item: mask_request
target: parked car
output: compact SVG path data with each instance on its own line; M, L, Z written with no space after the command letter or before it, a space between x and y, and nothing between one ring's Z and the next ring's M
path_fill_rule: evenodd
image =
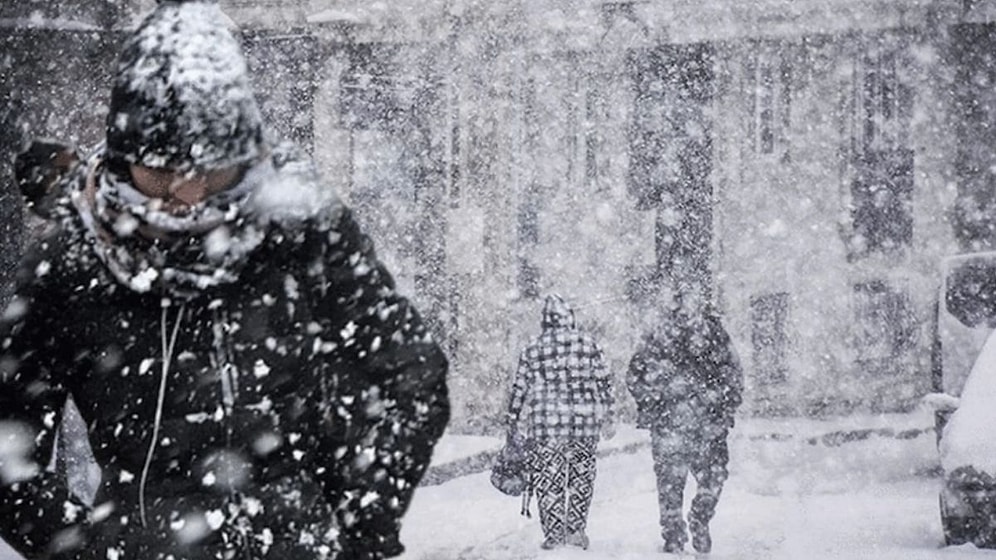
M938 298L933 377L935 394L930 397L936 410L938 446L946 483L939 496L941 518L946 545L970 543L983 548L996 548L996 436L991 429L996 423L996 266L996 251L952 256L942 263L942 283Z

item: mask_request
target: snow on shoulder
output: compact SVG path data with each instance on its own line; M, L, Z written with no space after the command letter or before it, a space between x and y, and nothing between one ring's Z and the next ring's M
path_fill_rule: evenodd
M957 410L953 413L944 429L940 445L941 464L946 472L951 472L959 467L971 466L980 471L996 477L996 435L991 431L996 422L996 331L990 334L978 356L965 383Z

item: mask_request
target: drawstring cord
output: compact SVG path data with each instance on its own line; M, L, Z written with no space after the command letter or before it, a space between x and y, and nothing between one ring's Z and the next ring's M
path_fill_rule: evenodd
M177 338L185 306L181 304L171 334L167 340L168 306L164 301L161 317L161 330L162 368L152 436L140 479L139 494L140 517L142 526L147 527L145 500L145 490L149 472L157 444L162 417L168 376L171 365Z
M531 518L530 504L533 492L532 484L532 480L529 480L523 494L522 503L522 507L520 511L520 515Z
M525 465L523 469L524 473L525 485L522 498L522 506L520 510L520 515L531 518L530 504L534 492L535 474L533 466L533 461L530 457L534 451L534 444L531 440L527 439L523 447L524 453L527 458Z
M222 389L222 403L226 417L231 416L239 390L238 381L238 372L233 363L232 355L226 335L228 320L226 315L215 310L212 330L214 338L214 344L213 351L209 357L212 367L219 372Z

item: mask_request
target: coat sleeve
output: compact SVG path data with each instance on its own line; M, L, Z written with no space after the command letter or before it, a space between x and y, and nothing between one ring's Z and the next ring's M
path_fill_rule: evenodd
M526 395L528 391L530 376L530 362L527 350L523 350L518 358L516 370L513 377L508 406L508 422L512 424L518 422L522 410L524 406Z
M58 316L59 296L46 290L36 271L43 260L28 258L19 272L15 293L0 319L0 536L26 558L59 557L79 545L86 515L84 506L69 490L65 477L49 470L53 448L67 394L59 380L70 362L64 354L65 340L72 335L62 331L52 318Z
M731 339L727 338L727 358L725 364L725 372L724 376L726 380L725 406L727 419L727 423L732 427L733 422L732 419L737 408L742 404L743 398L744 377L741 362Z
M634 399L637 405L638 410L643 410L653 394L652 388L648 382L648 368L649 366L646 352L641 348L636 351L630 361L625 380L628 391Z
M425 471L435 445L446 427L450 411L446 379L448 362L413 306L396 292L391 276L376 257L371 241L361 231L348 210L343 210L332 231L318 233L314 243L323 249L311 270L321 278L315 285L316 319L333 340L325 342L336 348L329 355L324 383L318 473L328 499L335 506L341 532L342 557L361 560L393 557L404 551L399 539L401 520Z
M659 408L659 396L649 380L650 365L646 348L640 348L635 353L630 362L625 379L627 388L636 403L637 423L637 428L648 428L653 424L654 414Z
M615 400L611 375L605 363L604 353L598 345L593 344L592 369L594 373L598 396L598 401L602 408L603 412L601 419L602 422L610 424L614 422L614 412Z
M716 325L716 343L715 350L708 368L710 373L707 377L704 389L707 403L711 414L719 422L729 428L734 426L734 415L738 407L742 404L743 383L743 373L739 358L731 339L722 327Z

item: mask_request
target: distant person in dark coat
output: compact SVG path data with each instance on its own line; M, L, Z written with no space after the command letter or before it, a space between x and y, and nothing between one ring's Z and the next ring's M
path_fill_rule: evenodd
M735 349L717 314L709 306L686 300L684 306L679 299L654 329L645 336L632 358L626 377L627 387L636 401L639 427L650 429L660 508L660 522L665 552L680 552L687 540L683 511L683 491L689 471L696 480L697 490L688 514L688 526L696 552L709 552L711 548L709 526L728 475L727 466L729 458L727 436L734 423L734 414L742 399L743 375Z
M412 305L402 296L353 217L298 148L268 141L249 82L246 63L227 18L213 2L162 1L124 42L110 100L105 143L83 162L58 169L60 195L44 208L54 223L30 249L18 273L15 294L0 319L0 536L27 558L68 558L84 560L379 559L401 554L400 524L448 420L447 361ZM92 504L78 498L48 466L65 403L70 396L78 408L102 476ZM20 177L53 189L45 172ZM44 163L28 157L22 170Z
M524 420L530 443L530 462L544 537L543 548L550 549L567 544L587 549L590 542L585 532L596 472L596 449L600 436L612 437L614 433L613 415L614 399L610 374L606 367L602 350L590 335L578 330L572 308L559 295L549 295L545 300L542 316L542 332L521 351L514 377L508 411L509 423L515 427L525 406L530 410Z

